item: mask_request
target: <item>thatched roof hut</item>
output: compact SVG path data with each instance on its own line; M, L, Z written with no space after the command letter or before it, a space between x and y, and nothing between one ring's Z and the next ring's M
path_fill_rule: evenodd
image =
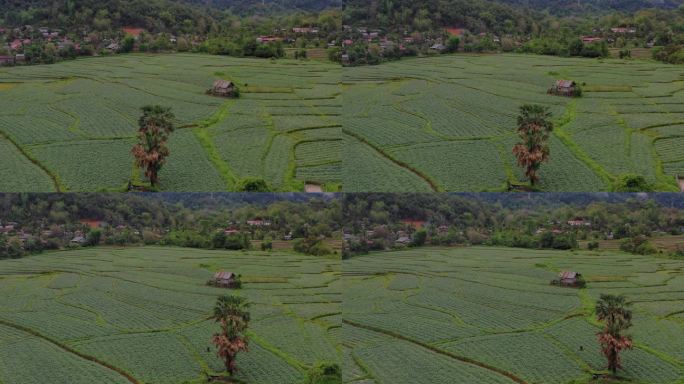
M215 96L226 97L237 97L239 93L238 93L236 85L232 82L227 80L216 80L213 84L211 89L207 92L210 94Z

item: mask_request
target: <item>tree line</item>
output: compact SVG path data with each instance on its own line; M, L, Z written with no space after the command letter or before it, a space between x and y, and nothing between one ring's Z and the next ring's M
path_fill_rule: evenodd
M162 245L222 249L251 249L253 240L258 240L264 250L270 249L273 240L292 239L294 251L322 256L333 253L326 241L332 239L340 229L340 204L335 198L317 198L299 199L277 194L252 198L238 194L197 197L193 194L166 195L162 194L85 194L0 194L0 257L17 257L46 250L99 245ZM264 223L248 224L252 220L259 220Z
M400 246L445 245L485 245L530 248L569 249L578 248L579 241L586 241L589 248L595 249L601 240L611 239L623 241L622 249L627 252L645 254L657 252L650 241L654 236L679 235L684 231L684 199L673 194L661 202L656 195L646 196L625 194L600 196L589 194L524 194L447 194L443 195L421 194L345 194L343 205L344 225L348 246L346 256L394 247L400 234L410 237L410 243ZM412 223L417 221L422 224L417 227ZM674 255L683 253L683 249Z

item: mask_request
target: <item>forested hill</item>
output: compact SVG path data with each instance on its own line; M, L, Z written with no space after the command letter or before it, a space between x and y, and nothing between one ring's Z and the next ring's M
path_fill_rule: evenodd
M476 32L486 31L500 33L510 30L528 32L540 17L527 11L522 7L505 4L500 2L485 0L345 0L344 15L346 24L355 25L364 25L392 30L403 31L409 25L411 30L425 31L438 29L447 26L458 26Z
M183 0L183 2L200 4L212 6L221 9L229 9L237 14L267 13L289 11L295 10L314 11L318 11L331 8L341 8L344 0Z
M12 26L29 25L42 23L50 27L70 29L74 28L102 30L109 27L132 26L143 27L154 30L176 30L184 23L189 32L200 32L213 24L220 24L228 15L243 16L263 15L272 16L288 15L299 12L316 12L328 9L340 9L342 0L54 0L0 0L0 28L2 23Z
M526 7L537 10L546 10L553 14L583 13L597 11L621 11L632 12L640 9L651 8L661 8L672 9L684 4L684 0L497 0L498 2L513 5Z
M617 12L631 13L637 10L652 8L672 9L684 4L684 0L345 0L344 11L345 23L352 25L364 25L398 31L410 25L412 30L422 31L433 30L447 26L457 26L477 33L481 32L529 34L538 29L540 25L550 20L545 12L557 16L581 15L585 19Z

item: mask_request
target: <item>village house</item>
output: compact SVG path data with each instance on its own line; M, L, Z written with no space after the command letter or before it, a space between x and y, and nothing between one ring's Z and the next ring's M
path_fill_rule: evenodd
M80 219L79 222L82 226L88 227L90 229L96 229L104 227L107 224L103 222L103 221L95 219Z
M71 241L69 242L73 245L83 245L86 241L85 237L81 235L76 235L78 236L73 237Z
M208 285L224 288L240 288L239 276L231 272L223 271L219 271L214 274L213 279L208 282Z
M0 66L7 65L13 65L15 62L14 56L8 56L2 55L4 56L0 56Z
M297 34L315 34L319 33L319 29L314 27L293 27L292 31Z
M582 36L581 38L582 42L586 44L590 44L602 41L604 39L600 37L590 36Z
M256 38L256 40L257 42L263 44L274 42L282 41L283 39L282 37L274 36L260 36Z
M567 224L574 227L589 226L591 226L591 223L588 221L582 218L575 218L567 221Z
M271 224L271 222L267 220L265 220L261 218L256 218L252 220L248 220L247 223L250 226L259 227L266 226L270 226Z
M230 227L223 231L227 235L235 235L240 233L240 231L238 228L234 227Z
M427 223L427 222L423 220L419 220L405 219L406 220L401 220L401 223L414 229L419 230L423 228Z
M136 41L139 39L140 35L144 33L146 31L142 28L130 27L123 27L122 30L123 34L126 35L132 36Z
M15 64L24 63L26 59L25 56L25 54L16 54L15 57Z
M452 27L447 27L445 30L448 35L456 37L462 37L464 34L465 36L466 31L464 28Z
M396 239L395 244L399 246L406 246L410 244L411 242L411 238L407 236L401 236Z
M115 52L119 50L120 48L119 44L116 42L112 42L105 47L108 51Z
M635 34L637 31L637 29L633 27L614 27L616 28L611 28L611 32L615 33L616 34Z
M437 52L443 52L445 49L446 51L446 46L440 43L436 43L430 47L430 50Z
M25 244L32 240L34 238L31 234L23 232L20 232L18 236L18 237L22 244Z

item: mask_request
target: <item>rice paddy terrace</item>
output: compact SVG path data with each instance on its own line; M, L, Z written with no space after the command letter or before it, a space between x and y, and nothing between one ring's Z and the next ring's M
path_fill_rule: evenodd
M57 64L0 69L0 190L5 192L22 191L92 191L125 189L129 181L138 181L143 177L134 164L130 151L135 140L141 107L150 103L170 107L178 120L170 141L171 155L161 173L161 189L168 191L231 191L240 180L250 177L264 178L275 189L283 191L303 191L305 182L322 185L327 190L339 190L341 175L341 109L340 68L332 64L315 61L280 60L276 61L182 54L168 55L127 55L82 59ZM205 95L215 79L229 79L237 83L241 91L241 99L231 100Z
M342 338L345 358L345 382L371 384L424 383L428 384L481 383L592 383L592 373L604 371L606 365L596 338L599 328L592 313L595 302L601 293L624 294L633 305L634 325L631 330L636 348L623 354L623 370L618 372L627 383L683 383L684 376L684 261L644 257L605 251L599 253L525 250L498 248L463 248L459 249L422 249L374 254L344 261L343 316ZM588 283L585 289L565 288L549 285L560 269L582 272Z
M209 318L217 295L231 293L247 297L251 304L250 351L242 353L238 359L240 383L294 384L303 382L307 368L321 361L337 362L342 360L338 340L341 322L340 261L275 251L271 253L208 251L173 248L102 249L69 251L0 262L0 383L24 384L45 382L71 384L88 383L203 383L203 373L221 372L224 368L211 345L211 336L218 326ZM206 282L218 268L243 274L243 289L236 291L206 286Z
M556 127L551 139L551 160L541 168L541 189L548 191L607 191L619 175L634 173L643 175L660 190L678 190L674 177L684 173L684 67L663 65L648 61L595 60L521 55L450 55L430 58L409 59L378 66L348 68L344 70L343 122L346 144L343 182L345 191L469 191L504 190L508 182L517 183L525 180L511 152L516 140L516 119L520 105L532 103L548 106L553 114ZM557 79L572 79L583 85L584 96L577 99L550 96L545 93Z

